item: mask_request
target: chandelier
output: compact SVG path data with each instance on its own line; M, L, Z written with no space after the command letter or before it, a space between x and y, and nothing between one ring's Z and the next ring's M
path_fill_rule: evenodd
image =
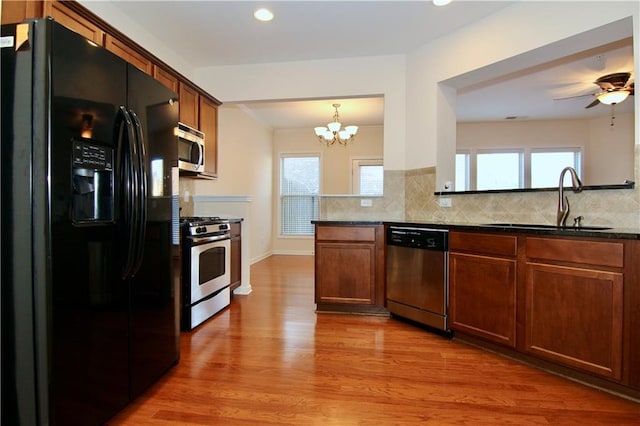
M354 140L356 134L358 130L358 126L352 125L346 126L342 131L339 119L338 109L341 105L336 103L332 105L335 109L335 113L332 122L328 123L326 127L315 127L314 130L320 141L326 143L328 146L338 143L346 146L347 142Z

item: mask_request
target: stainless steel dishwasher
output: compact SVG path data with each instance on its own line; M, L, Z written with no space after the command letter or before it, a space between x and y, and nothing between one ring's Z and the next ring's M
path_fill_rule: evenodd
M448 277L448 231L443 229L434 229L415 227L390 225L387 229L386 252L386 288L387 308L393 315L405 318L424 325L444 335L451 336L448 321L449 282Z

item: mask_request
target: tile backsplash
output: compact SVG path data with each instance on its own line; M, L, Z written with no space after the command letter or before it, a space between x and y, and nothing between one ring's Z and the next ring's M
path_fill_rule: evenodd
M361 197L322 197L320 218L324 220L411 220L456 223L480 223L503 222L555 224L558 199L557 191L478 194L457 194L443 193L442 197L451 199L451 207L439 207L439 195L434 195L436 171L435 167L403 171L385 171L384 196L372 199L372 207L361 207ZM580 215L584 217L583 225L600 225L621 228L640 228L640 190L637 185L635 189L603 190L591 190L578 193L566 191L570 204L571 210L568 223L573 223L573 218ZM635 176L638 183L640 158L640 148L636 145L635 154Z

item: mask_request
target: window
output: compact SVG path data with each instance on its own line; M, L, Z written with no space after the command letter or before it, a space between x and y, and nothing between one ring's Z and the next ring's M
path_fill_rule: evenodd
M477 190L506 189L515 189L524 187L523 170L523 155L519 152L486 152L477 154L476 160L477 162L476 186Z
M352 162L352 184L353 194L378 196L383 194L383 159L354 159Z
M561 172L565 167L570 166L577 171L579 176L581 176L581 155L580 151L577 147L576 149L554 150L536 150L531 153L531 188L537 188L556 187L558 184L558 178ZM565 186L571 186L570 175L565 175Z
M457 152L455 159L455 191L465 191L470 190L470 152Z
M318 196L320 189L320 157L316 155L303 155L289 156L283 155L281 159L280 176L280 229L281 235L297 236L302 235L314 235L314 226L310 221L318 218Z
M539 148L523 150L510 149L506 150L458 150L455 159L455 191L506 189L535 188L549 188L558 186L557 180L563 167L572 166L581 177L581 148ZM571 185L568 174L565 178L565 185Z

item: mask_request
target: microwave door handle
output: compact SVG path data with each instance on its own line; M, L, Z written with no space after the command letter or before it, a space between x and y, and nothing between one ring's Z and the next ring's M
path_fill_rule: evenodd
M204 152L203 154L204 149L203 145L199 143L195 144L198 146L199 154L198 162L197 163L198 167L202 166L203 164L204 156L203 158Z
M146 236L147 204L147 184L146 155L144 141L144 137L141 124L137 116L134 111L130 110L129 113L132 119L135 132L136 154L135 162L137 175L139 183L136 204L136 217L138 228L135 236L136 240L134 255L134 262L132 266L132 274L136 274L142 265L144 249L144 243Z

